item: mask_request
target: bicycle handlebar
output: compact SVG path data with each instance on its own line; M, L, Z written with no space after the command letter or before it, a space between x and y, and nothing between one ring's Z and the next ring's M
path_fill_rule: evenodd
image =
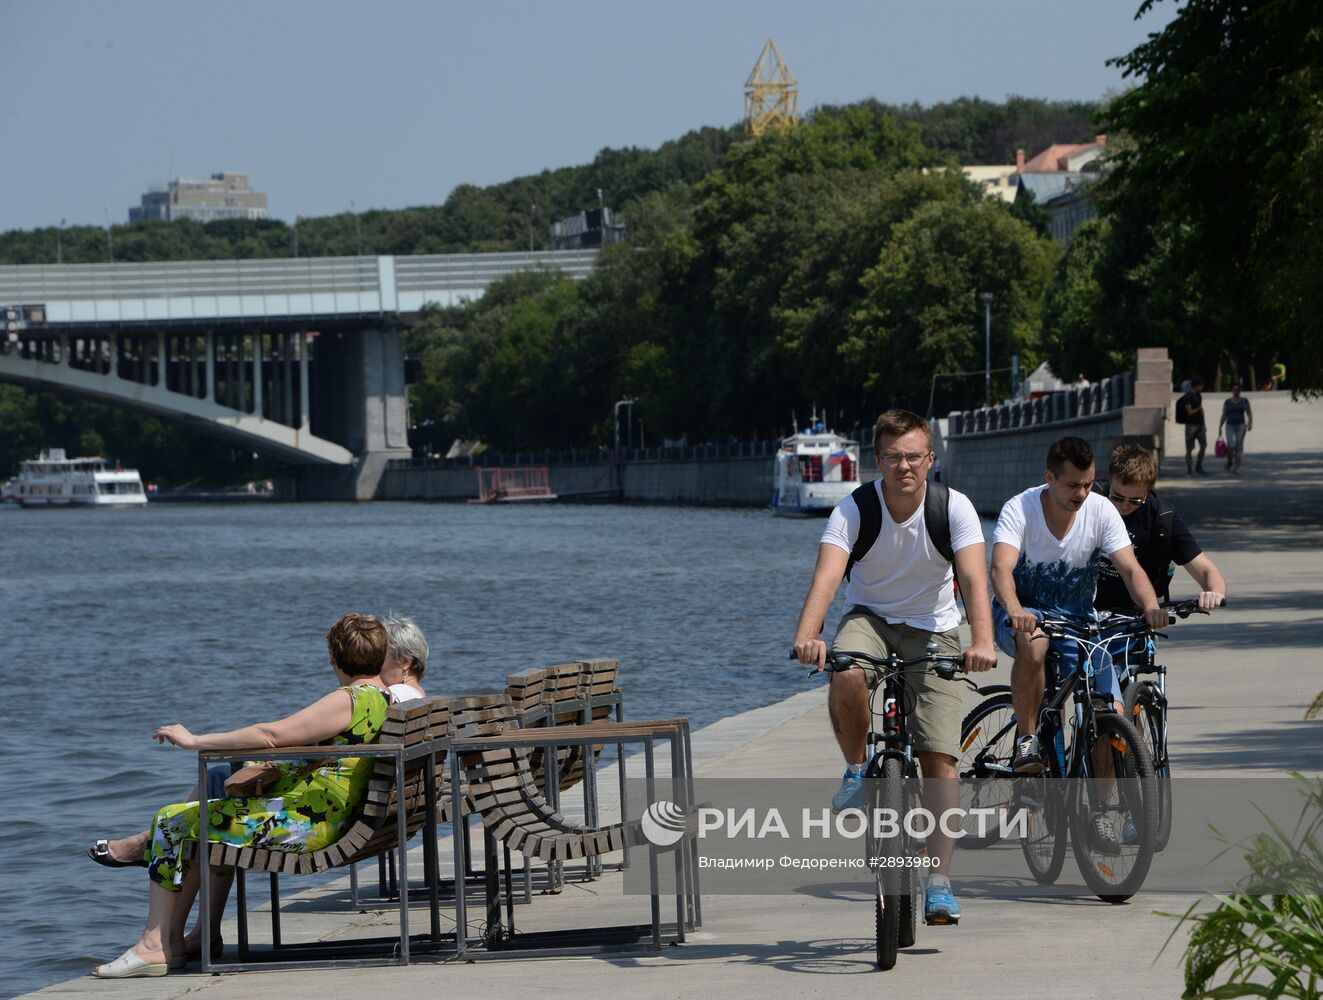
M904 659L893 653L886 657L877 657L866 653L828 649L825 672L842 672L854 668L854 660L861 660L872 665L888 669L901 669L921 664L931 664L934 673L945 680L954 681L963 662L963 654L941 654L935 643L929 643L925 655ZM798 655L792 650L788 659L798 660ZM809 672L809 676L816 674L817 670Z
M1115 614L1098 622L1066 619L1055 620L1038 619L1037 626L1047 638L1055 640L1103 635L1142 634L1148 633L1157 634L1147 623L1141 615L1123 615ZM1164 602L1159 608L1168 612L1168 624L1175 624L1178 619L1183 620L1194 614L1211 614L1200 607L1196 599L1177 602Z

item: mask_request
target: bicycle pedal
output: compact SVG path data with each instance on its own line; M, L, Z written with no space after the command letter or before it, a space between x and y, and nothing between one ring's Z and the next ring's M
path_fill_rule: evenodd
M943 913L934 915L930 917L925 916L924 923L928 926L954 926L959 924L959 916L953 917L947 914Z

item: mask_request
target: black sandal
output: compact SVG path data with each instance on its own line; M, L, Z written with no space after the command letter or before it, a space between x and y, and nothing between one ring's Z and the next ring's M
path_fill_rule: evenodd
M110 853L107 840L102 839L95 842L93 846L88 849L87 856L92 860L101 865L112 868L139 867L144 868L148 867L146 862L140 858L129 861L124 861L114 858Z

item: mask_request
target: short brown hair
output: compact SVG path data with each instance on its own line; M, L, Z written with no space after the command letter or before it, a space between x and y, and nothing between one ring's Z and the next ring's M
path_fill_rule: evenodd
M1109 465L1109 476L1112 481L1151 489L1158 479L1158 466L1154 456L1150 451L1137 444L1123 444L1116 447L1111 453Z
M928 421L914 413L901 409L891 409L881 414L876 421L874 436L874 452L880 452L880 442L883 437L899 437L916 430L922 431L928 439L930 450L932 445L932 430Z
M1046 468L1058 477L1067 463L1082 471L1086 471L1095 465L1094 453L1090 444L1081 437L1068 436L1051 443L1046 458Z
M350 612L337 621L328 632L326 637L329 652L337 667L348 676L372 676L380 673L388 647L388 637L385 629L376 617Z

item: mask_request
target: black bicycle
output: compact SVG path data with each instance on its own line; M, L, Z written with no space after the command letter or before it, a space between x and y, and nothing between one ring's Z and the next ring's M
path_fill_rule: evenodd
M1172 824L1172 792L1170 782L1171 771L1167 737L1168 707L1166 684L1167 667L1157 661L1157 633L1130 643L1112 658L1122 683L1125 717L1131 722L1153 759L1156 788L1155 807L1158 814L1154 849L1161 852L1169 843ZM1162 605L1172 615L1183 620L1194 614L1210 614L1194 599Z
M1157 815L1153 759L1134 727L1112 707L1111 699L1095 689L1092 665L1105 658L1109 647L1118 638L1137 639L1152 632L1140 617L1115 616L1105 621L1039 621L1039 627L1048 641L1073 641L1079 646L1081 667L1059 679L1060 648L1050 649L1046 671L1047 685L1036 728L1045 767L1041 776L1016 775L1011 766L1017 724L1009 689L998 692L971 711L962 725L961 754L956 765L962 785L962 805L996 809L1022 819L1021 848L1033 878L1044 885L1057 881L1066 857L1067 830L1081 874L1089 888L1103 900L1119 904L1134 894L1146 878L1155 848ZM981 838L967 836L960 841L964 847L988 846L999 834L993 830ZM1073 713L1065 713L1066 703L1073 698Z
M876 963L880 971L894 968L898 949L910 947L915 943L917 927L918 870L926 861L903 819L919 797L919 777L906 720L913 706L904 677L921 663L947 681L963 680L974 687L968 679L957 676L964 657L959 654L942 654L935 643L929 643L925 655L904 659L894 654L881 658L859 652L830 650L825 669L833 673L858 668L857 660L885 670L883 682L872 689L869 702L872 719L882 718L881 729L870 729L866 742L874 751L863 776L870 798L868 833L865 839L868 863L875 876ZM899 831L893 836L877 836L878 827L874 820L879 809L895 819ZM881 692L883 710L878 713L876 699Z

